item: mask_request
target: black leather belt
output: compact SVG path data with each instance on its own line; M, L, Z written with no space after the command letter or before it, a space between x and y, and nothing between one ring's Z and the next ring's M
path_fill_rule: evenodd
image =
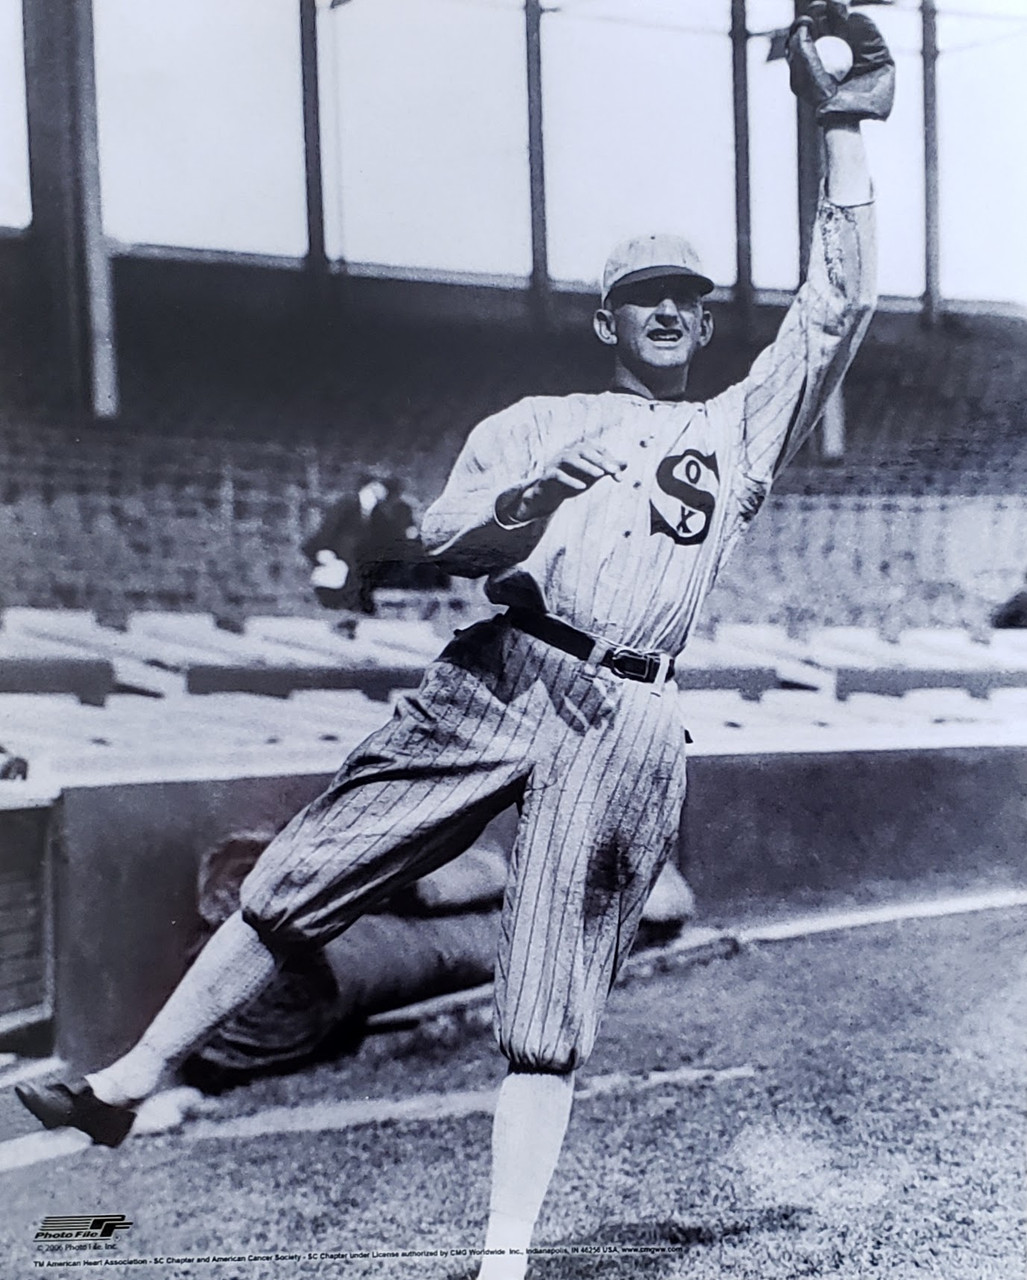
M661 680L670 680L674 673L674 659L658 651L639 651L624 647L611 645L571 626L552 615L536 613L529 610L510 607L505 616L514 627L582 661L592 661L622 678L651 684Z

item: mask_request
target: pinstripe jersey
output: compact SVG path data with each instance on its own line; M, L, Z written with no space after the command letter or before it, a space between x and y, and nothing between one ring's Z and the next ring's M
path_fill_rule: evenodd
M496 1023L500 1046L511 1062L531 1070L569 1071L588 1059L612 982L630 950L646 896L675 844L685 791L685 730L676 699L585 664L497 618L460 632L427 672L418 692L399 699L393 719L352 753L331 785L272 842L242 887L243 916L270 946L327 941L388 893L463 851L494 814L515 800L522 811L504 904L496 974ZM428 548L469 577L487 573L491 600L551 611L577 627L631 646L679 653L724 555L758 509L776 472L798 445L850 360L869 314L872 273L871 210L821 204L809 274L772 345L758 357L748 378L706 403L652 401L619 393L528 399L480 424L472 433L440 498L426 514L422 535ZM544 519L509 529L496 521L496 498L539 475L554 454L583 439L598 441L629 464L617 482L607 476Z
M426 548L456 572L473 578L487 573L486 593L492 602L550 612L578 628L621 645L680 654L721 564L762 505L773 479L809 433L848 366L867 327L874 302L875 254L872 204L844 208L822 198L813 234L807 279L795 297L773 343L758 356L747 378L706 402L659 401L623 392L528 398L481 422L471 433L440 498L427 510L421 532ZM498 524L494 506L500 494L531 482L561 450L585 440L599 444L628 465L616 480L606 476L583 493L563 502L550 518L512 527Z

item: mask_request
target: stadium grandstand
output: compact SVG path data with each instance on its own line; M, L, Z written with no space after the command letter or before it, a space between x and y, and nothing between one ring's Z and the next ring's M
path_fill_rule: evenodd
M266 0L189 1L162 12L101 0L78 23L28 1L4 0L3 254L0 597L4 607L288 611L312 608L299 545L316 509L370 462L404 472L422 503L431 500L470 425L522 394L601 386L605 366L586 326L599 262L612 236L658 219L684 222L714 269L719 337L698 372L701 393L721 387L745 367L799 276L802 218L816 180L772 44L792 13L789 0L523 4L518 0L359 0L334 7ZM882 308L838 406L805 457L784 476L744 560L728 570L706 616L716 620L986 627L991 610L1016 587L1027 564L1021 408L1024 402L1022 170L1003 145L1025 113L1014 73L1025 30L1014 5L899 3L873 10L899 58L898 107L888 130L869 131L880 202ZM644 151L649 97L681 70L697 80L704 121L674 157ZM637 155L630 184L612 181L611 161L629 137ZM612 127L600 106L609 92L634 101ZM983 119L1008 123L986 143ZM616 53L616 84L603 75Z

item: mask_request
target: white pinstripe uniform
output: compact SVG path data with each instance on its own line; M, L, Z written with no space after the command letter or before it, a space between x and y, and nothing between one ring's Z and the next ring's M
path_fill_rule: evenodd
M243 886L244 915L273 948L328 940L388 893L463 851L495 813L516 800L522 813L507 890L496 975L496 1021L500 1047L515 1066L563 1072L581 1064L591 1051L609 987L630 949L648 891L675 843L685 788L685 732L672 685L666 694L577 659L510 625L502 616L462 632L429 669L416 695L402 699L391 722L355 750L326 793L301 813L271 845ZM873 219L870 205L845 208L821 201L807 276L773 344L759 356L747 378L706 403L653 401L622 392L526 399L476 426L421 529L425 544L451 568L471 577L488 573L487 596L498 604L544 611L611 644L680 654L723 559L757 512L775 475L808 433L863 337L873 303ZM563 448L587 439L628 462L618 484L605 478L542 521L514 528L500 527L494 511L498 495L530 481Z

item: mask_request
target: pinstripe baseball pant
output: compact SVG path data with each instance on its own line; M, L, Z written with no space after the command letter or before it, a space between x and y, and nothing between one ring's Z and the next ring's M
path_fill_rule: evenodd
M675 843L685 789L685 732L673 683L663 691L592 668L517 630L500 617L461 632L429 669L416 695L402 697L390 722L355 749L327 790L294 818L266 850L242 886L243 916L274 951L326 943L387 895L463 852L497 813L515 801L521 813L505 898L496 970L495 1027L502 1052L521 1069L565 1072L582 1064L591 1052L609 989L630 950L649 890Z

